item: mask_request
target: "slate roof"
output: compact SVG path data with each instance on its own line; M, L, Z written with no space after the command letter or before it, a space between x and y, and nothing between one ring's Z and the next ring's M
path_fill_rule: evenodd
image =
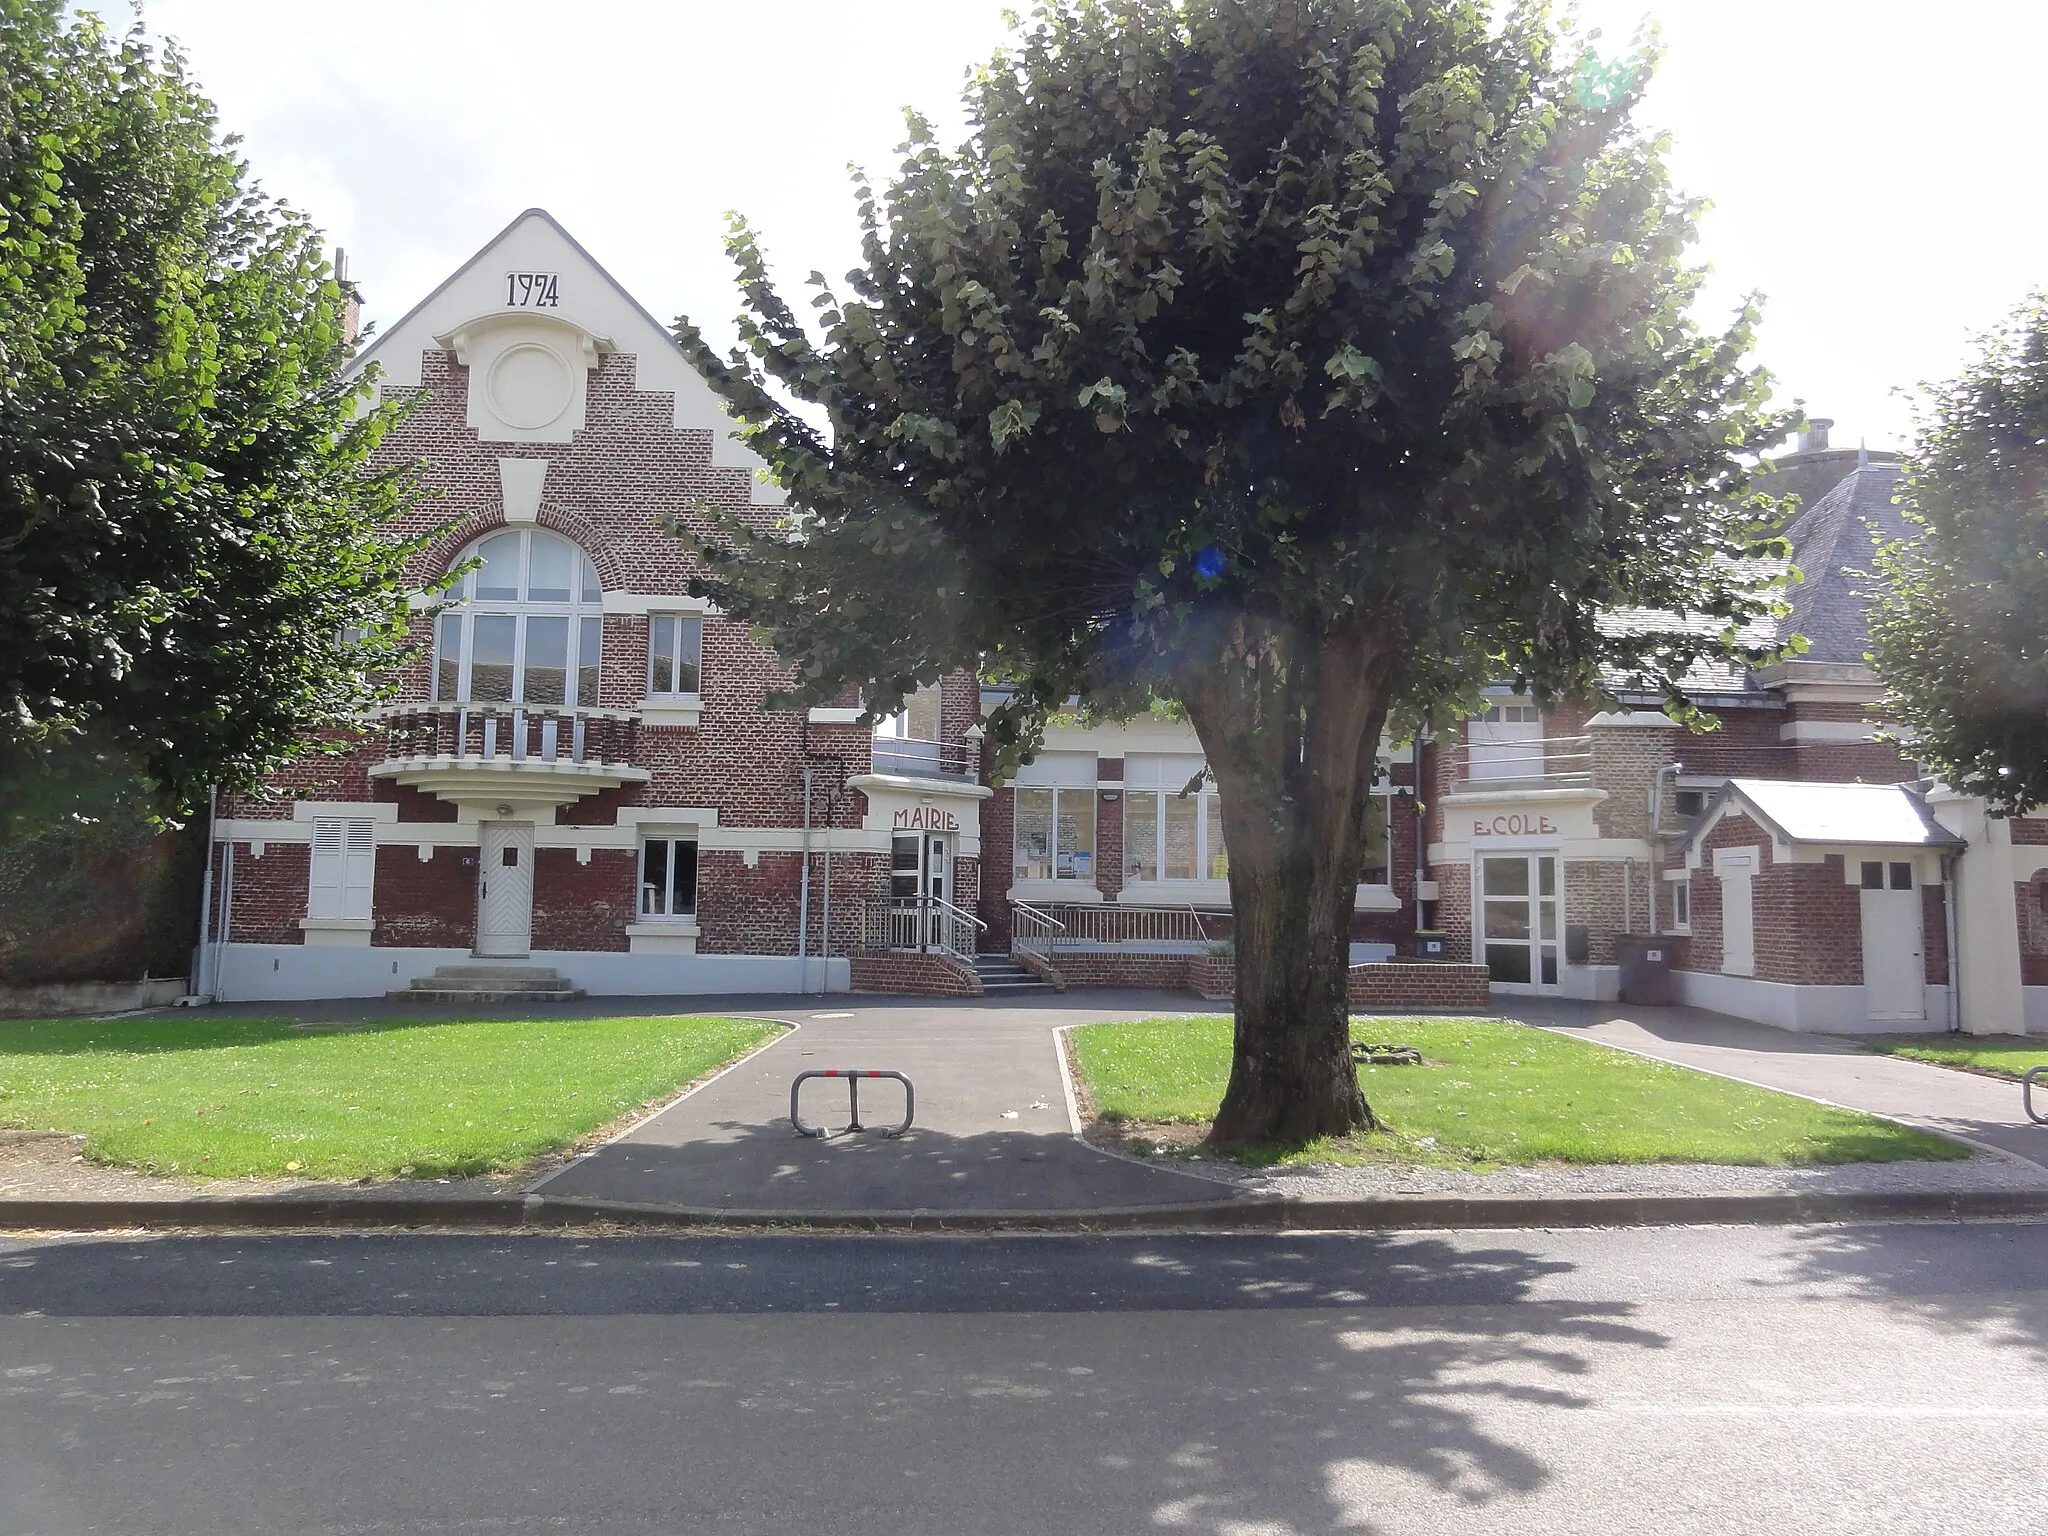
M1964 841L1935 822L1920 796L1909 786L1787 781L1736 778L1728 781L1681 845L1690 849L1718 819L1716 810L1731 801L1735 801L1786 843L1943 848L1962 848Z
M1914 538L1918 533L1893 500L1902 473L1896 464L1874 463L1855 470L1794 520L1787 531L1794 562L1806 579L1787 593L1793 612L1785 622L1786 632L1806 635L1810 646L1800 659L1811 662L1862 664L1869 647L1867 615L1874 562L1876 541Z

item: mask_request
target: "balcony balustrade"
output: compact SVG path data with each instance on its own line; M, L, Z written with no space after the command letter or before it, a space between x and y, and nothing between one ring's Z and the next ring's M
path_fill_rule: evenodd
M385 759L370 770L370 777L390 779L452 800L506 799L523 804L565 804L600 790L649 779L648 771L636 765L639 721L633 712L569 706L465 702L433 702L389 707L376 716L385 736Z

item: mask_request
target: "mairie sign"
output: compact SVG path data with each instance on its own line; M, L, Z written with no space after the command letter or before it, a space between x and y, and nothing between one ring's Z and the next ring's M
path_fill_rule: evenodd
M956 814L952 811L930 806L919 806L912 808L900 808L893 811L892 828L896 830L918 830L959 832L960 825Z

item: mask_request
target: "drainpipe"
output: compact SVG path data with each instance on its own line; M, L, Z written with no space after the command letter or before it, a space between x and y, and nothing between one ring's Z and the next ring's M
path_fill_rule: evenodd
M217 807L218 789L216 784L210 787L206 857L202 886L201 928L192 991L200 999L210 998L215 980L211 941L214 864L217 853Z
M812 792L814 769L807 764L803 771L804 800L802 840L802 865L800 889L799 975L800 993L808 994L808 911L810 891L812 832Z
M1675 783L1675 778L1685 770L1682 763L1674 761L1660 766L1655 770L1649 790L1649 805L1650 839L1653 856L1647 883L1650 933L1652 937L1661 936L1660 908L1656 892L1661 872L1662 801L1666 776Z
M219 974L224 946L231 931L233 887L235 863L233 842L229 841L225 846L222 875L220 932L215 944L215 953L212 967L215 1001L226 1001L219 993Z
M1943 854L1941 867L1943 883L1945 928L1947 944L1948 1010L1947 1032L1953 1036L1961 1033L1959 983L1957 892L1954 867L1962 856L1958 853Z

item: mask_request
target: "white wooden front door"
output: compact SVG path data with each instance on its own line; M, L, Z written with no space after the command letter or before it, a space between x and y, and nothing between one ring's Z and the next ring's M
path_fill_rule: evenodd
M1861 898L1861 921L1867 1018L1878 1021L1907 1022L1926 1019L1921 894L1916 888L1910 861L1871 861L1864 864Z
M1493 989L1510 992L1552 992L1560 986L1560 940L1562 934L1557 854L1545 852L1484 855L1475 860L1479 898L1475 942L1479 956L1488 966Z
M1722 973L1743 976L1755 975L1753 881L1759 871L1760 860L1756 850L1723 848L1715 851L1714 866L1721 892Z
M480 956L503 957L525 956L530 951L533 880L534 833L531 824L483 823L479 875L476 953Z

